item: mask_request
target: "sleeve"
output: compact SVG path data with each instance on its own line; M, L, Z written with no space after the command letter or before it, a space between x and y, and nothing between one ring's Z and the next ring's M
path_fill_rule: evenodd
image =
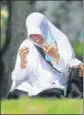
M68 63L69 67L76 66L80 65L81 63L83 66L83 62L76 58L73 58L69 60Z
M54 66L56 67L54 68L58 68L58 70L64 72L62 71L68 70L69 67L73 66L77 66L83 63L75 57L75 54L73 49L67 37L64 37L63 40L59 40L58 43L58 48L60 56L60 59L58 64Z
M48 20L48 24L50 28L52 34L55 39L55 40L57 44L60 56L59 64L54 64L55 68L57 68L60 72L60 69L66 71L66 67L67 68L71 65L72 61L70 60L75 60L76 58L75 59L75 54L73 49L71 45L67 36L56 27ZM75 61L77 62L73 64L79 64L79 61Z
M65 69L69 67L68 62L70 60L74 58L75 58L75 54L71 45L67 37L65 36L61 36L63 37L60 37L57 41L58 50L60 57L59 63L58 64L54 64L54 67L60 71L62 72L66 70Z
M26 79L28 79L28 63L25 69L23 69L20 67L20 56L19 56L19 53L17 53L16 64L15 64L15 67L14 70L11 75L12 76L12 85L11 88L9 92L13 91L16 87L20 85L23 81L25 81ZM20 49L21 47L19 48ZM19 49L18 52L19 52ZM28 62L28 60L27 61ZM22 46L23 47L23 46Z

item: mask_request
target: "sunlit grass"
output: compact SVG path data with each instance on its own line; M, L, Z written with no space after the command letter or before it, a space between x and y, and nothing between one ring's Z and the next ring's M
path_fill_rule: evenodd
M82 114L83 112L83 100L73 99L61 99L63 100L55 99L43 99L39 98L41 99L32 98L34 99L30 98L24 97L26 98L22 98L18 100L3 100L1 103L1 113L4 114L2 113L7 114L17 114L15 113L19 114L17 113L22 114Z

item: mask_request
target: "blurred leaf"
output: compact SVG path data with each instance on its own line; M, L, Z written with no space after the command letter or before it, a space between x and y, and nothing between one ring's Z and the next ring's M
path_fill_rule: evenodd
M83 56L83 43L80 41L73 41L72 45L75 53L77 56Z
M3 9L5 8L1 9L1 49L3 49L5 43L6 37L6 31L7 25L8 13L7 9Z

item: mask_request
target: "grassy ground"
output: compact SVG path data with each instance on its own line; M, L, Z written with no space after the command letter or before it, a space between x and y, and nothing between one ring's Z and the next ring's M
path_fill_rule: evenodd
M73 99L75 100L71 99L64 99L60 100L54 99L40 99L42 98L38 99L34 98L33 99L25 97L24 99L24 97L18 100L2 100L1 103L1 113L4 114L17 114L15 113L20 114L83 114L83 100Z

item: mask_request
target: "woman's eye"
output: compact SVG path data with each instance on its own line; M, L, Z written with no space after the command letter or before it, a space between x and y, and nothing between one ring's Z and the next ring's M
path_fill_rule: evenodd
M33 38L31 39L36 40L38 38Z

